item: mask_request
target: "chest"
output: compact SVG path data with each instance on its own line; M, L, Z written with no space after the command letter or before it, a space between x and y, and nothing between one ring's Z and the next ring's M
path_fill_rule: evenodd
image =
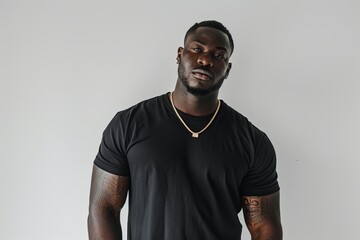
M249 168L249 159L252 157L251 152L251 147L247 141L238 136L237 132L227 131L223 132L216 128L210 128L197 138L193 138L190 133L181 128L171 127L167 128L163 126L161 129L155 128L151 129L145 137L135 143L128 152L127 156L132 177L137 175L139 179L147 175L146 179L155 178L160 180L179 179L190 178L197 182L202 182L206 184L210 182L230 182L235 186L240 186L242 180Z

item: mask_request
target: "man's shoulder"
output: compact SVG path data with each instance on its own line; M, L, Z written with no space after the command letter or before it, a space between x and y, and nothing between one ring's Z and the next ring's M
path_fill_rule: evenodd
M266 134L249 120L247 116L244 115L234 108L228 105L224 102L224 104L226 107L229 116L230 115L234 119L236 123L241 125L247 128L250 132L253 137L258 136L266 137Z
M166 98L166 93L160 95L143 100L125 109L121 110L117 112L117 115L123 115L132 114L145 111L154 110L155 107L160 105L163 103L165 96Z
M246 116L245 116L237 110L226 103L227 102L222 101L222 106L223 104L226 112L227 119L228 118L229 118L233 120L238 123L243 125L244 124L246 125L251 124L251 123Z

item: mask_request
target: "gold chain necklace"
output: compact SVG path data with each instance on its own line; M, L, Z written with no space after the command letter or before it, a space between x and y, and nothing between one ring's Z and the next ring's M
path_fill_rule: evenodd
M192 135L193 138L198 138L200 134L206 130L211 124L215 118L220 108L221 102L222 101L218 100L218 105L216 110L210 121L208 123L203 129L197 132L192 131L187 125L181 117L176 109L176 108L173 101L173 92L171 92L170 95L170 100L173 108L177 116L181 122L185 127Z

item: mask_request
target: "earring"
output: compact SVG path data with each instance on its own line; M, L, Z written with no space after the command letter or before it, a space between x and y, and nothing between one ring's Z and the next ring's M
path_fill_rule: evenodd
M180 62L179 58L176 59L176 64L179 64Z

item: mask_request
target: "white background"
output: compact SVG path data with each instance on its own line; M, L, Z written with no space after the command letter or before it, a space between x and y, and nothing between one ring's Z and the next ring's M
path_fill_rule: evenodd
M221 98L244 115L269 135L277 151L284 235L286 240L319 240L357 239L360 234L360 189L359 185L360 135L360 2L356 0L295 0L179 1L125 1L65 0L61 1L39 0L0 0L0 162L0 239L8 240L29 239L87 239L86 225L91 169L101 138L102 132L115 113L140 101L173 90L177 76L175 60L177 47L182 45L184 33L194 22L209 19L216 19L224 23L232 32L236 49L232 57L233 68L221 91ZM126 222L127 206L122 214L122 223ZM250 239L246 230L243 239ZM123 228L126 236L126 223Z

